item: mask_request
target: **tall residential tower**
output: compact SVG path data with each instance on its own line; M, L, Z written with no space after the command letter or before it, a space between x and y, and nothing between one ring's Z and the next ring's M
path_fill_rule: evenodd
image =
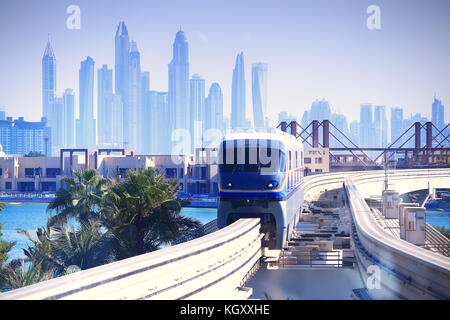
M252 67L252 91L253 111L254 127L267 127L267 69L267 63L259 63L254 63Z
M241 51L236 58L235 67L233 71L232 88L232 99L231 122L231 128L237 128L245 126L246 106L246 90L244 66L244 55Z

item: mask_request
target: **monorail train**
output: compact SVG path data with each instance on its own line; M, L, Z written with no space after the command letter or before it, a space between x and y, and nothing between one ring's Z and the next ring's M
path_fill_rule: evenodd
M219 191L217 226L222 228L241 218L261 218L262 230L265 234L264 245L274 249L286 248L290 238L300 217L303 200L303 191L301 185L303 178L303 147L302 143L289 134L278 130L271 132L256 132L234 133L225 135L219 149L218 187Z

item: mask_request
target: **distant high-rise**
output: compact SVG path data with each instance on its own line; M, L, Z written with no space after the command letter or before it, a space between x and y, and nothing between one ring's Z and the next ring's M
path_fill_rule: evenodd
M328 101L324 99L320 100L316 100L312 103L311 107L310 116L310 121L316 120L320 122L324 120L330 120L331 112L331 110ZM323 131L321 130L320 129L318 133L319 137L319 147L323 140Z
M375 131L372 124L372 105L362 103L360 109L360 147L373 147L373 139L375 135Z
M403 132L403 109L398 107L394 108L391 108L391 119L390 123L391 129L391 138L390 143L392 143L400 137ZM399 146L398 141L395 146Z
M97 112L98 144L103 147L108 140L109 142L111 133L106 130L110 125L111 117L110 115L111 111L109 107L108 103L113 93L113 84L112 69L108 69L107 65L103 64L101 69L97 69Z
M205 81L199 74L194 74L190 81L190 122L191 144L191 152L194 153L196 148L202 147L202 143L203 133L205 126Z
M129 60L129 82L128 87L129 91L128 98L128 102L126 106L127 122L124 127L124 132L128 147L137 149L139 153L141 147L138 143L138 111L141 107L141 77L140 54L137 48L136 42L132 41L131 44Z
M189 97L189 48L186 36L184 32L181 30L177 32L173 45L173 57L168 67L168 77L169 81L168 86L168 102L170 113L170 127L171 129L168 138L170 144L172 131L178 129L185 129L190 131Z
M422 117L420 113L413 114L411 114L409 118L403 120L403 129L406 130L412 126L415 122L419 122L423 125L428 121L426 117ZM415 147L415 139L410 139L407 142L404 146L404 147L413 148ZM422 147L426 142L426 132L425 130L421 130L421 141ZM414 128L411 128L409 132L408 136L404 137L406 141L409 136L414 132Z
M66 89L63 94L64 114L64 147L74 148L76 146L75 123L75 95L72 89Z
M350 138L352 141L354 143L359 146L360 142L360 123L357 121L352 121L349 126L350 134Z
M125 24L122 20L117 28L115 38L115 94L119 95L122 99L123 111L123 126L125 147L129 147L129 124L130 122L129 117L128 97L129 91L128 87L129 83L129 67L130 47L130 43L127 29Z
M150 83L150 72L141 72L141 97L140 106L137 113L138 115L137 121L138 125L137 131L138 143L138 150L143 154L147 154L151 153L151 136L152 115L152 111L149 97Z
M52 137L51 154L56 156L59 152L60 148L64 147L65 139L64 141L65 133L65 122L64 105L64 101L62 97L55 96L53 100L49 106L49 114L51 133Z
M263 63L254 63L252 67L252 91L253 111L254 127L266 127L267 123L267 85L268 71L267 63Z
M214 82L211 86L209 90L208 96L206 100L205 111L205 130L211 129L215 129L219 130L223 132L225 129L224 123L223 108L223 96L221 88L218 83Z
M107 102L107 106L109 110L110 120L108 121L107 133L110 133L108 137L109 137L107 144L115 148L120 148L124 147L123 142L124 144L124 140L123 133L124 135L123 122L123 101L119 95L113 94Z
M349 136L350 133L348 125L346 116L342 114L332 113L330 117L330 120L334 126L347 136ZM340 145L336 139L331 135L330 136L330 141L329 139L330 147L340 147ZM330 127L330 131L334 133L335 136L342 140L344 139L342 135L335 130L337 129L331 128Z
M150 119L150 125L146 127L150 130L149 138L150 142L150 154L170 154L171 152L170 146L167 142L169 135L169 128L167 124L169 120L168 95L166 92L149 91L148 96L149 103L151 112Z
M306 133L308 134L312 132L312 128L310 127L307 129L305 128L307 128L311 121L310 114L311 114L310 110L305 110L302 116L301 123L302 128L307 130L305 132ZM310 143L312 143L312 137L311 137L306 140L307 141Z
M235 65L233 72L232 87L232 99L231 122L231 128L235 128L244 127L246 122L246 86L245 82L244 61L244 56L243 51L237 55Z
M50 111L49 108L55 97L56 85L56 58L49 40L46 46L42 60L42 115L48 119Z
M323 99L321 100L316 100L312 103L311 107L310 116L310 121L316 120L321 121L330 119L331 112L329 104L327 100Z
M373 147L387 147L387 120L386 115L385 106L380 106L378 105L374 107L374 122L375 130L374 143Z
M288 123L288 124L293 121L297 121L297 118L293 115L283 111L278 113L278 121L277 125L284 121Z
M444 110L444 106L442 105L442 101L434 97L434 100L432 106L432 123L440 130L441 130L445 127Z
M7 116L7 115L6 111L4 107L0 107L0 120L6 120Z
M85 60L81 62L81 67L79 71L79 129L81 134L79 135L80 141L77 141L77 147L91 148L96 146L96 136L93 101L94 85L94 60L88 56Z
M0 120L0 145L2 145L3 151L8 155L13 155L22 156L30 152L38 152L50 156L51 136L50 128L46 126L46 119L43 117L40 122L31 122L25 121L23 117L19 117L18 119L13 121L13 120L10 116L5 120Z

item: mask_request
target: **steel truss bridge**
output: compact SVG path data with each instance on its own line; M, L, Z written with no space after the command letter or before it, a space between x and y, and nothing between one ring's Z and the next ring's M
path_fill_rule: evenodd
M449 123L441 131L431 122L421 123L415 122L387 147L360 147L329 120L313 120L304 128L295 121L288 123L283 121L276 127L283 131L289 132L304 143L305 148L329 148L330 171L374 170L385 168L385 163L391 168L403 169L410 168L433 168L450 167L450 144L450 134L446 134ZM336 141L337 146L330 147L330 137ZM319 141L319 128L323 131L322 141ZM422 144L421 137L424 132L426 141ZM414 147L406 147L414 141Z

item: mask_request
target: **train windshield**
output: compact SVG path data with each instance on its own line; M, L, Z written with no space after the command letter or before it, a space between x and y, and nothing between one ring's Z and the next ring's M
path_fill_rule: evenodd
M283 145L279 142L270 140L259 140L246 139L244 140L238 140L224 141L222 145L219 164L219 171L228 173L245 172L256 172L270 174L277 173L285 171L285 154Z

